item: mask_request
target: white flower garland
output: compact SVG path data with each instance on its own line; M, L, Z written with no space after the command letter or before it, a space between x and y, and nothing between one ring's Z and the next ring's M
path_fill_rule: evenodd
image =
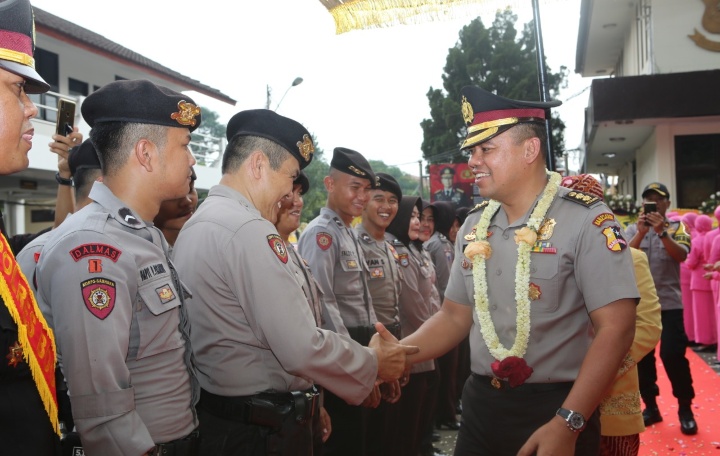
M492 356L500 361L511 356L522 358L526 354L530 333L530 301L529 294L530 272L530 252L533 245L535 236L528 238L526 231L530 230L536 235L539 228L558 190L561 177L558 173L546 171L549 177L549 181L544 190L543 194L528 220L527 227L516 231L519 236L514 237L518 246L518 258L516 267L515 290L515 296L517 308L516 325L517 334L512 348L508 350L500 342L489 311L487 276L486 271L486 258L482 255L476 255L472 258L473 264L473 280L475 292L476 311L480 324L480 330L486 344ZM480 242L487 242L487 231L491 220L500 206L500 202L492 200L485 209L475 229L476 236Z

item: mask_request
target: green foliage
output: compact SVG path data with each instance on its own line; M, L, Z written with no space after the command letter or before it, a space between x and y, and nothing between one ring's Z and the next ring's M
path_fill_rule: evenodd
M198 165L212 167L221 159L223 151L222 139L225 138L226 126L218 121L219 114L201 106L201 112L202 118L201 125L191 134L191 146L193 153L196 158Z
M395 166L390 166L379 160L368 160L374 172L382 172L393 176L398 182L401 188L403 195L419 195L419 181L417 177L407 174Z
M327 195L323 182L329 171L329 164L324 158L324 152L318 143L314 134L312 136L315 147L314 157L312 161L303 171L308 177L310 183L310 187L307 193L303 196L304 206L302 214L302 222L308 222L318 216L321 208L326 205Z
M442 89L430 88L427 94L431 118L421 121L424 137L421 148L425 159L430 163L459 163L467 161L468 156L459 150L459 146L466 133L460 105L462 87L469 85L478 86L511 99L540 100L533 23L525 24L519 39L515 25L518 17L509 9L497 13L491 28L486 28L480 18L473 20L459 31L459 39L455 47L449 49L444 69ZM560 88L566 87L568 71L563 65L558 73L554 73L546 66L549 97L555 99ZM565 124L553 114L551 121L553 149L556 156L561 156L564 149L564 134Z

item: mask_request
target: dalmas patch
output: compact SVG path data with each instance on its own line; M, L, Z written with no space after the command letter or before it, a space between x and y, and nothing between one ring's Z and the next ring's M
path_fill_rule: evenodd
M267 236L268 243L271 248L278 258L282 263L286 264L288 260L288 253L284 241L276 234L272 234Z
M109 316L115 305L116 289L116 285L114 281L105 278L97 277L81 282L81 289L87 309L96 317L103 320Z
M73 259L77 262L83 258L90 256L103 256L108 258L115 262L117 262L122 252L118 249L110 245L99 243L89 243L78 246L69 252Z

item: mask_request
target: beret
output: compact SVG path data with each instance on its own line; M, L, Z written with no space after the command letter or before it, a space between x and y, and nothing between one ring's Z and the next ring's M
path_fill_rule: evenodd
M300 194L302 195L306 194L309 189L310 185L309 179L306 174L302 171L301 170L298 176L295 180L294 179L293 185L300 185L301 187Z
M560 101L555 100L547 102L534 102L514 100L502 97L475 86L466 86L461 89L461 111L467 130L467 135L460 149L466 149L486 141L498 135L520 123L545 123L545 110L554 107L561 105Z
M380 172L376 174L376 180L375 189L386 191L392 193L397 196L398 200L402 199L402 191L399 184L394 177L386 173Z
M101 165L95 148L90 139L87 139L79 145L72 148L69 153L68 158L68 163L71 175L75 175L78 170L85 169L101 169Z
M29 0L6 0L0 2L0 68L24 78L26 83L24 89L27 94L35 94L47 92L50 88L49 84L39 75L35 69L34 51L35 47L35 31L33 11Z
M255 109L242 111L234 115L228 123L226 133L227 140L231 141L235 136L255 136L264 138L274 142L282 147L297 159L301 169L309 165L314 155L315 149L313 141L309 132L303 125L292 119L282 116L271 110L265 109Z
M373 186L376 184L376 180L374 172L368 162L363 155L353 150L341 147L336 147L334 150L332 159L330 165L333 168L356 177L370 180Z
M163 86L159 86L148 80L121 80L109 83L89 95L82 104L81 109L82 115L86 122L92 127L97 123L106 122L122 122L159 125L171 127L188 128L191 132L198 128L201 122L201 110L190 97Z

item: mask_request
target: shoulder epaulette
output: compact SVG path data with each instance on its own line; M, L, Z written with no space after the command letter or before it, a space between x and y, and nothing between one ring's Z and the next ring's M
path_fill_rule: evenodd
M333 217L333 219L339 228L344 228L345 226L345 224L337 217Z
M390 245L394 247L404 247L404 244L398 239L394 239L390 241L387 241L391 244Z
M478 211L485 207L489 204L489 200L486 200L478 204L468 212L468 216L469 215Z
M579 204L589 208L602 201L602 199L596 196L573 190L562 196L562 198Z

